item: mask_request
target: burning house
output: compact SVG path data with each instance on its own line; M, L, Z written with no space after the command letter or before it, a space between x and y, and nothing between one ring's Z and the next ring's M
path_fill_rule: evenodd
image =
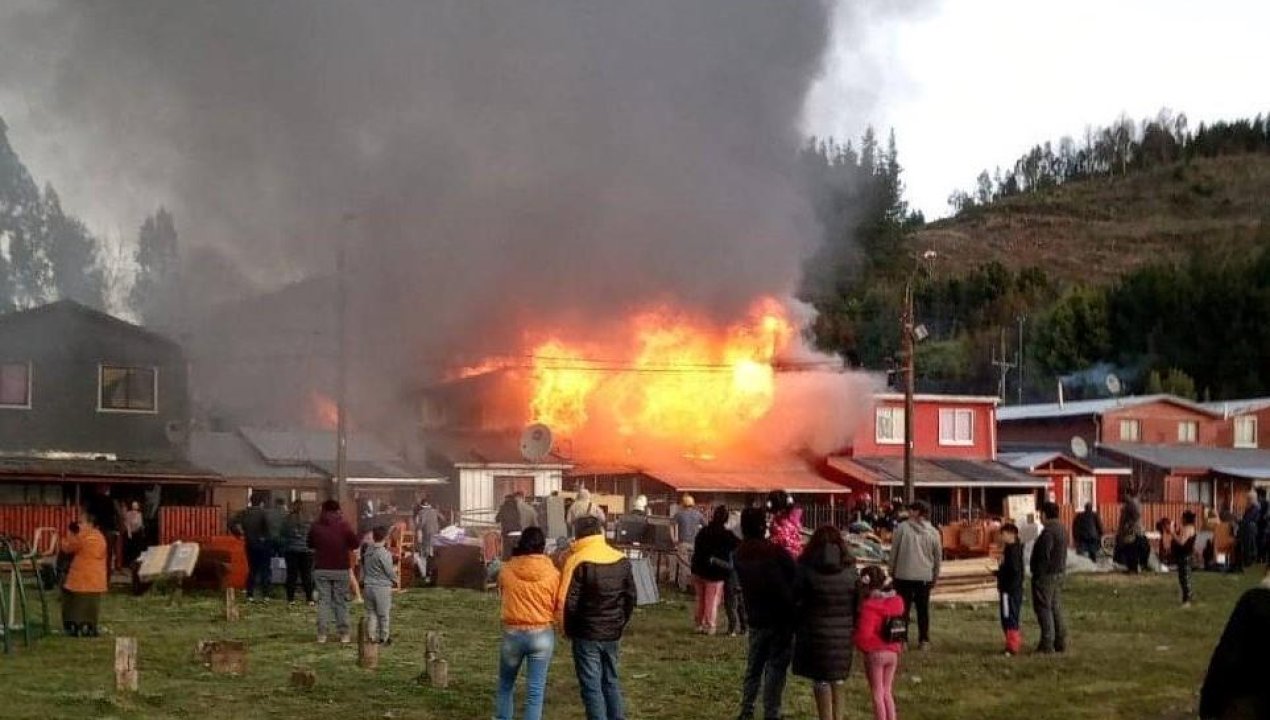
M522 490L538 495L581 487L628 499L641 494L666 505L685 492L704 500L744 504L773 489L784 489L828 503L850 491L816 473L815 458L845 443L865 392L863 379L841 372L831 361L799 351L796 331L783 304L764 299L742 320L722 328L686 312L663 307L633 314L609 330L555 331L529 341L523 355L488 358L455 371L447 381L421 391L422 434L431 457L441 457L456 470L460 510L465 513L491 512L506 491ZM549 459L533 464L518 456L517 439L521 428L532 421L548 425L557 438Z

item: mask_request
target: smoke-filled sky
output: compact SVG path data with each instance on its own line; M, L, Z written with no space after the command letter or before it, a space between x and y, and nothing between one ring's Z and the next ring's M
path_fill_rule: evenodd
M665 297L730 316L760 292L788 292L815 230L794 184L793 163L805 93L818 74L830 29L830 11L820 2L640 0L375 1L359 2L272 0L55 2L10 0L0 19L0 114L11 124L11 139L39 179L53 181L69 207L99 230L131 236L144 215L162 203L174 211L184 244L222 249L256 283L274 283L332 269L336 237L348 238L353 272L363 288L384 293L379 309L413 323L495 330L499 318L581 309L602 312Z

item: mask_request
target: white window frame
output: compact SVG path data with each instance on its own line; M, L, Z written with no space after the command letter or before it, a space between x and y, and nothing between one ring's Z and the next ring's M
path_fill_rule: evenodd
M1071 496L1070 503L1073 507L1082 508L1086 502L1097 504L1097 480L1096 476L1072 476L1070 483ZM1087 488L1088 492L1082 492L1081 488Z
M940 408L938 421L939 425L938 430L939 446L969 447L974 445L974 436L975 414L974 410L970 408ZM967 418L966 423L967 436L963 439L958 436L958 418ZM946 428L950 431L946 434Z
M1179 443L1188 444L1194 444L1198 442L1199 428L1199 422L1192 420L1183 420L1178 422L1177 439Z
M1126 443L1137 443L1141 442L1141 420L1132 418L1119 419L1119 441ZM1126 433L1126 428L1133 428L1132 433Z
M1233 419L1233 447L1244 449L1255 449L1259 447L1258 439L1259 431L1258 418L1254 415L1243 415L1237 416ZM1245 425L1249 431L1247 440L1240 441L1240 428L1241 424Z
M97 412L105 414L127 414L158 415L160 406L159 385L160 367L148 365L105 363L99 363L97 375ZM152 371L154 404L152 409L111 408L105 407L102 402L103 378L105 368L126 369L148 369Z
M904 445L905 409L901 407L887 406L875 408L875 441L881 445ZM882 420L884 416L890 420L894 436L884 436L882 432Z
M1214 482L1210 480L1185 479L1184 494L1185 502L1190 503L1200 503L1212 507L1215 496L1215 489ZM1191 500L1191 487L1199 488L1196 500ZM1206 487L1207 493L1203 492Z
M26 365L26 371L27 387L25 404L14 404L0 403L0 409L11 410L29 410L32 408L33 396L33 362L29 361L6 361L0 362L0 365Z

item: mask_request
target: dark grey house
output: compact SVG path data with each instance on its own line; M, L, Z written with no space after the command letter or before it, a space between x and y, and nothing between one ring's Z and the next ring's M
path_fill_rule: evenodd
M143 490L159 486L188 503L206 497L213 475L188 463L189 405L186 362L180 346L161 335L71 301L58 301L41 307L0 316L0 504L58 504L75 500L88 485L93 492L109 489L116 498L140 497Z

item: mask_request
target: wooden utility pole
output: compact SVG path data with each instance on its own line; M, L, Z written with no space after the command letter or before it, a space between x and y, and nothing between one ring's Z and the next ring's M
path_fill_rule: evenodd
M904 399L905 403L904 426L903 480L905 503L912 503L915 499L915 488L912 473L912 464L914 445L915 336L915 330L913 299L913 272L905 286L902 328L902 352L904 360Z
M1008 376L1010 372L1017 364L1006 360L1006 345L1005 330L1002 329L1000 337L1000 356L994 355L991 364L999 370L998 396L1004 400L1006 393Z
M333 496L342 506L346 506L349 500L347 489L347 357L346 324L347 320L346 253L347 244L342 233L339 242L337 256L337 311L336 316L337 408L336 455Z

